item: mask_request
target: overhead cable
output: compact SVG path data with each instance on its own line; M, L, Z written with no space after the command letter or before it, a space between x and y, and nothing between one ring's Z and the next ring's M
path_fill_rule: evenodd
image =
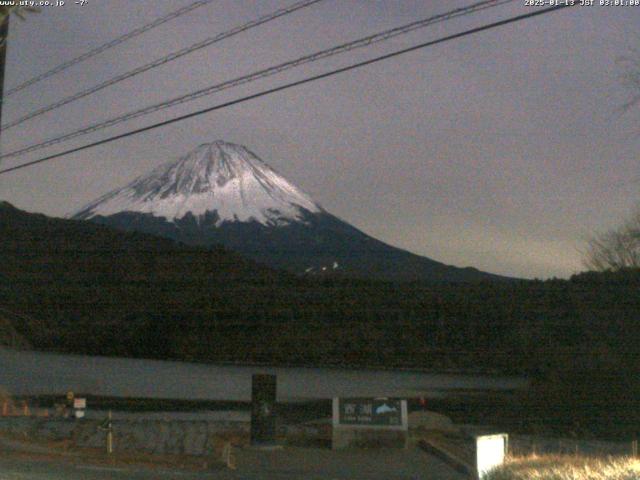
M217 84L165 101L136 110L77 130L60 136L1 155L0 160L18 156L75 138L136 118L143 116L206 96L227 89L248 83L277 74L296 67L374 44L379 43L430 25L498 6L516 0L485 0L469 6L460 8L441 14L420 20L356 40L323 50L261 70Z
M15 120L2 125L0 128L3 132L26 121L85 97L118 83L173 61L181 57L263 24L325 0L303 0L284 8L275 11L269 14L204 40L129 71L65 98L59 101L31 112Z
M116 46L159 26L171 20L179 17L198 8L207 5L215 0L199 0L172 12L136 29L122 35L89 51L86 52L47 71L21 83L5 92L4 97L5 98L39 82L57 74L73 66Z
M0 175L25 168L121 139L132 136L164 126L248 101L278 92L326 78L418 50L466 36L524 20L530 18L557 11L577 4L567 3L545 8L464 31L390 53L344 67L266 90L171 119L97 141L15 166L0 170Z

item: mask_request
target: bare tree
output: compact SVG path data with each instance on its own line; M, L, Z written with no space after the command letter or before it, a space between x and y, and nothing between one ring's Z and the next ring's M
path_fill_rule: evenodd
M0 25L3 25L10 15L14 15L23 21L25 18L25 13L36 13L40 11L40 9L36 7L24 6L0 6ZM6 29L5 32L0 39L0 48L3 47L6 41Z
M640 269L640 202L630 217L621 226L591 237L588 241L587 251L583 254L583 264L591 270L602 271L610 270L614 271L629 268ZM632 49L629 55L617 59L622 68L621 80L630 92L630 99L621 107L624 112L640 104L640 50Z
M623 83L630 91L630 99L621 107L624 111L628 110L634 106L640 104L640 50L633 49L629 55L618 58L618 61L622 68L621 78Z
M24 13L29 12L37 12L41 11L36 7L22 6L0 6L0 24L8 15L13 14L24 20Z
M588 247L583 262L586 267L592 270L603 271L612 270L614 271L629 268L640 268L640 203L635 209L633 213L627 221L619 227L593 237L588 242Z

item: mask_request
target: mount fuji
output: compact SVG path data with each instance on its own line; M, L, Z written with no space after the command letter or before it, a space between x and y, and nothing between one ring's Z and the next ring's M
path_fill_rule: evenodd
M467 281L495 280L503 278L471 268L453 267L391 246L373 238L329 213L310 197L288 181L245 147L221 141L216 141L198 147L180 159L160 166L123 187L106 194L79 210L72 218L91 221L124 230L155 234L188 244L209 246L219 244L267 265L300 274L317 275L333 275L386 280Z

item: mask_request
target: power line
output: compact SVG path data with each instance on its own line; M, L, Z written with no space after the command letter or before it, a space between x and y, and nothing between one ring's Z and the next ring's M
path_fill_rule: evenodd
M21 169L114 141L197 116L208 113L291 88L333 76L342 73L369 65L411 52L473 34L488 30L573 6L578 4L567 3L542 9L464 31L390 53L344 67L269 89L181 116L111 137L22 164L1 170L0 175Z
M484 0L475 4L423 19L404 25L320 51L230 80L178 97L115 117L48 140L13 151L0 156L0 160L18 156L94 132L126 121L197 99L227 89L268 77L299 66L384 41L439 22L466 15L514 1L515 0Z
M0 101L3 96L6 65L7 43L8 36L9 32L9 23L11 15L8 14L4 19L0 21ZM2 117L2 109L3 105L0 102L0 124Z
M122 74L49 105L38 109L0 127L4 131L16 126L26 121L90 95L110 86L173 61L181 57L241 33L245 31L320 2L325 0L303 0L246 23L214 36L155 60L128 72Z
M127 33L57 66L18 85L8 90L5 94L5 98L41 81L57 74L75 65L144 33L157 27L171 20L179 17L198 8L207 5L215 0L199 0L193 3L174 11L147 24Z

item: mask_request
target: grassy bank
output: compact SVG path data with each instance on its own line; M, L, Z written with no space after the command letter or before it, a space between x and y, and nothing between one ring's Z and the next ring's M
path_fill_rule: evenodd
M490 473L485 479L490 480L636 480L640 478L640 460L635 458L594 458L578 456L534 456L512 458L504 465Z

